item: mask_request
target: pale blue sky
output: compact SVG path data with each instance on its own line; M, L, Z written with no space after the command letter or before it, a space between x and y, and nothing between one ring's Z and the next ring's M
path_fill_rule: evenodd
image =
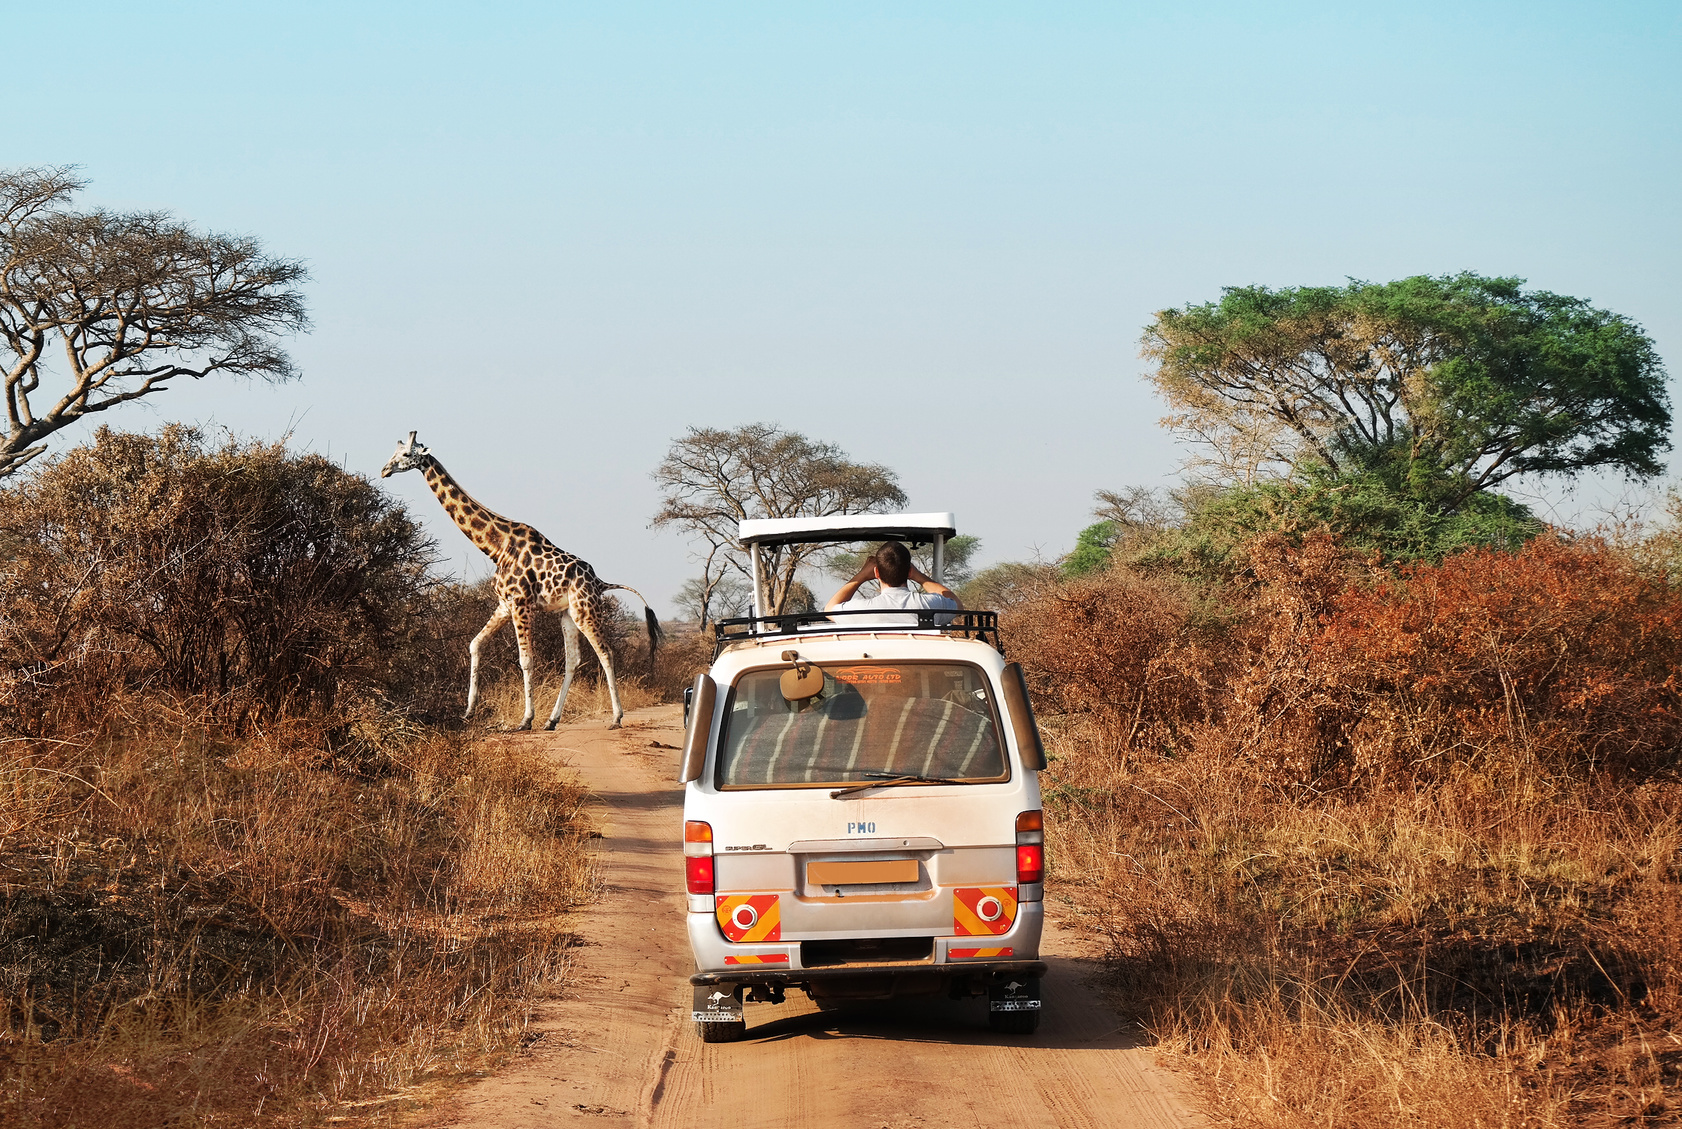
M295 344L304 379L278 388L220 383L181 388L107 421L141 429L178 418L295 440L372 474L412 428L480 499L651 595L660 609L694 568L680 539L645 528L657 500L648 473L684 427L772 420L898 469L916 509L953 509L991 561L1067 551L1100 488L1171 482L1183 453L1154 423L1162 411L1139 378L1137 336L1155 308L1217 298L1223 284L1317 284L1466 270L1519 276L1634 317L1682 369L1682 4L1342 4L126 4L4 5L12 115L0 134L0 164L77 164L93 184L85 200L122 208L165 208L206 227L258 234L272 251L308 261L314 332ZM413 475L392 480L461 569L483 573L482 562Z

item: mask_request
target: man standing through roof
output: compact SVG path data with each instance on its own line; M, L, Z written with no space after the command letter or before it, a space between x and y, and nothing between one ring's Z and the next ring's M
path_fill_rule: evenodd
M899 541L886 541L867 559L857 573L838 590L825 606L825 611L886 610L916 610L920 609L961 610L961 603L949 588L929 578L914 566L908 549ZM877 595L861 598L854 597L860 586L871 579L879 580L881 587ZM914 616L882 617L879 625L916 625ZM847 616L836 622L845 624L878 625L876 618ZM950 617L938 617L941 626L950 621Z

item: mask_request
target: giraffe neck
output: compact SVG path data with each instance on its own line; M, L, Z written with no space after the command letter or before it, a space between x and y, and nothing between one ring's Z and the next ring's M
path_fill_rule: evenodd
M479 549L494 559L501 559L513 526L510 521L479 503L464 491L437 459L427 455L423 470L427 483L457 526Z

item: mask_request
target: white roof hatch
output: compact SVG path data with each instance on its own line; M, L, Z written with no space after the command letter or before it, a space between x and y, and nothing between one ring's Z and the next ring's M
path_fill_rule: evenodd
M842 542L894 539L925 543L955 535L955 520L952 512L940 513L894 514L846 514L817 517L746 519L739 523L739 539L743 546L793 543Z

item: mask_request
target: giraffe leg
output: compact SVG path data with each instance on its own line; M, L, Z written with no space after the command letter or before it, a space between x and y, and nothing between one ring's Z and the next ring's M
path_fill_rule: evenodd
M486 624L470 643L470 677L467 703L463 717L464 722L471 718L477 698L477 677L482 645L496 634L508 620L511 613L507 604L501 602Z
M570 612L564 612L561 617L565 646L565 668L562 686L546 725L546 729L553 730L560 720L573 676L581 661L581 654L579 644L579 631L573 620Z
M516 727L516 731L527 731L531 729L534 717L532 685L534 658L532 609L524 602L515 605L512 614L518 647L524 690L524 711L521 723Z
M599 661L607 681L613 717L607 729L620 728L624 712L618 696L611 652L605 645L599 627L598 605L575 609L578 628L590 643Z

